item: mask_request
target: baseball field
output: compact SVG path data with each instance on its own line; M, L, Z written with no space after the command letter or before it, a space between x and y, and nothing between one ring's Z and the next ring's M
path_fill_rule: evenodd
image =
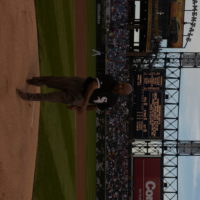
M96 164L95 151L95 112L79 114L73 111L68 111L66 105L48 103L41 103L39 127L38 144L33 191L33 199L36 200L71 200L80 199L95 200L96 175L95 164ZM95 25L96 17L96 8L95 1L91 0L35 0L38 34L40 74L46 76L72 76L76 75L84 77L90 75L95 75L95 58L91 56L91 49L95 48L96 34L96 29ZM42 88L42 92L48 92L52 90L46 88Z
M90 0L0 0L0 65L1 69L0 88L0 96L1 100L0 109L0 199L17 200L94 200L96 183L95 170L96 161L95 156L95 112L79 114L73 111L69 111L65 105L49 103L31 102L22 100L16 93L16 89L19 89L35 93L40 92L40 88L26 84L26 79L35 76L45 75L46 76L80 76L85 77L89 75L95 75L96 67L96 58L91 56L91 51L96 45L96 29L95 25L96 17L95 1ZM41 92L47 92L51 89L41 88Z

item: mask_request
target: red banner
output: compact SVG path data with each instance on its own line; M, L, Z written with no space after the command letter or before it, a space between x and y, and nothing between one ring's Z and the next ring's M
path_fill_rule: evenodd
M161 198L161 158L134 158L133 161L133 200L160 200Z

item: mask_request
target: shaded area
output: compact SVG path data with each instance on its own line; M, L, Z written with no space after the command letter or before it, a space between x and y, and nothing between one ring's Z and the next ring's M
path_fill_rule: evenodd
M81 200L89 199L94 200L96 192L96 180L95 167L96 163L95 154L96 151L95 146L95 137L96 139L95 129L96 125L95 120L95 112L87 113L87 116L81 115L77 115L76 150L76 199ZM95 40L96 42L96 2L91 0L81 1L83 0L77 0L76 11L76 28L75 26L76 34L76 74L84 77L88 75L94 76L96 71L96 57L92 57L92 49L96 48Z
M92 200L96 199L96 141L96 112L89 112L87 116L86 137L86 200ZM87 61L87 74L90 76L95 76L96 74L96 57L92 57L91 54L91 49L95 49L96 47L96 1L91 0L87 0L87 8L86 19L88 23L87 24L86 30L87 50L86 57L87 55L86 63Z

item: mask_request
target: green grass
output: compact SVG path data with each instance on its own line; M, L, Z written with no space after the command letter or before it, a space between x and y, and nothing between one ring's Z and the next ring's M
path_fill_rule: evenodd
M75 130L75 125L74 121L75 117L74 113L67 110L65 105L49 103L42 103L41 106L40 122L38 144L37 156L35 174L33 193L33 200L75 200L75 154L74 150ZM75 37L74 30L74 0L36 0L36 9L39 43L40 69L41 75L51 75L55 76L74 75L74 65L75 61L74 52ZM93 112L88 114L87 123L86 168L86 178L87 200L95 200L95 194L96 180L95 167L96 163L95 156L95 142L96 138L95 131L95 113ZM95 63L96 62L95 58L91 56L91 49L95 47L96 34L95 19L95 1L91 0L87 0L87 36L86 40L87 46L87 70L89 75L94 75L96 70ZM42 92L52 91L43 87Z
M39 132L37 157L35 175L33 195L33 199L42 200L68 199L72 200L75 199L75 163L74 140L74 113L67 111L66 106L52 103L42 103L41 106L40 125ZM51 0L38 1L36 3L36 9L38 28L39 48L41 75L52 75L56 76L69 75L74 75L74 36L73 17L73 1ZM47 88L43 88L41 92L48 92Z

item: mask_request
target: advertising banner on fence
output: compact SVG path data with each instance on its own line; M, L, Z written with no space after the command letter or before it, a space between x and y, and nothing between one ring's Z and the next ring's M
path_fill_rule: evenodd
M160 200L161 198L161 158L149 158L143 157L145 158L134 158L133 161L133 196L132 194L133 200Z

